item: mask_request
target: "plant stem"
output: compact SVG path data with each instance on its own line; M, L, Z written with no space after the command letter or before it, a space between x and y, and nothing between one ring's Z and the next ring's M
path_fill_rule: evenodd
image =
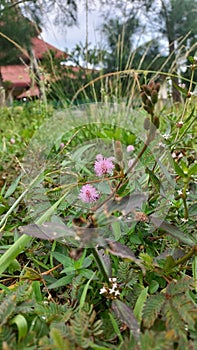
M184 219L186 219L187 221L188 217L188 210L186 198L187 198L186 189L187 191L187 186L188 184L186 183L183 190L183 194L182 198L184 207Z
M101 272L106 283L109 285L109 276L108 276L102 261L96 249L95 248L91 248L91 251L99 268Z
M184 263L189 260L192 256L197 254L197 245L193 247L192 248L189 252L179 259L177 260L173 266L173 269L176 265L177 266Z

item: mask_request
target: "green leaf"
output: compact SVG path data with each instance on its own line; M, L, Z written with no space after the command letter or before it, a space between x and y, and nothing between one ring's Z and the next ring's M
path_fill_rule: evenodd
M164 190L162 185L158 178L154 173L154 172L149 169L150 168L146 168L145 172L149 174L149 177L151 181L157 192L160 192L160 188L161 189L161 193L162 195L164 194Z
M67 268L72 268L74 271L74 263L73 259L69 258L71 257L65 256L64 254L54 251L56 252L52 252L52 256L59 262L64 266Z
M190 287L191 282L189 278L182 278L177 281L173 281L169 284L168 285L166 289L167 294L173 296L177 294L181 294L189 290L189 285Z
M109 347L104 347L100 345L98 345L90 341L89 343L89 347L90 345L91 349L96 350L109 350Z
M192 265L192 271L193 275L194 287L196 294L197 292L197 257L194 257L194 259Z
M170 256L167 256L165 261L164 264L163 268L164 270L167 275L172 272L172 270L175 264L175 260L174 260L173 256L169 255Z
M41 290L40 286L40 282L38 281L33 281L32 284L32 289L34 293L35 298L37 302L41 302L43 299Z
M5 205L1 204L0 205L0 215L1 215L8 209Z
M8 198L9 197L13 194L17 187L22 175L21 175L16 178L16 179L10 186L6 192L4 198Z
M114 221L111 225L114 237L114 238L116 241L120 239L121 235L121 233L120 222L118 221Z
M73 279L74 275L75 274L70 274L72 275L65 276L61 278L57 281L48 286L48 289L53 289L61 287L71 283Z
M24 316L20 314L19 314L13 318L10 322L10 324L16 324L16 325L18 329L18 342L20 342L23 337L24 339L27 334L28 329L28 325L26 320Z
M193 64L194 63L195 63L194 57L193 56L189 56L188 58L189 62Z
M135 318L136 316L137 321L141 323L142 319L142 311L148 295L148 287L147 287L143 289L140 294L136 302L133 313L134 313Z
M80 299L80 303L79 305L80 309L82 309L84 305L88 290L90 284L94 277L96 273L95 271L92 275L92 276L87 283L84 288Z
M176 90L180 91L183 95L187 96L188 92L186 88L182 88L182 87L178 85L173 81L173 85L176 89Z
M140 328L138 323L134 315L132 310L123 302L119 300L113 300L112 303L112 309L118 318L127 325L127 326L131 331L133 335L133 337L137 340L139 340L140 332Z
M159 288L159 284L156 280L152 280L149 286L149 292L150 294L154 294L158 289Z
M117 335L121 343L122 341L123 343L123 338L119 329L117 322L112 313L109 313L109 317L110 319L115 332Z
M177 162L173 159L173 162L174 168L176 172L179 176L184 177L186 176L184 172L180 167Z
M191 176L197 174L197 164L193 164L193 166L192 164L188 171L188 176Z
M71 155L72 160L76 162L80 162L83 154L85 152L90 148L94 146L96 144L88 144L86 145L85 145L79 148L74 152Z
M70 348L70 343L68 339L65 339L61 333L59 329L53 328L52 328L50 332L50 335L52 339L56 349L61 350L69 350Z
M15 259L10 263L8 270L9 273L12 274L16 271L20 271L21 270L21 266L19 262Z
M165 296L162 294L155 294L157 295L152 295L148 298L144 308L143 311L143 323L145 327L150 328L151 328L160 312L162 307L165 300Z

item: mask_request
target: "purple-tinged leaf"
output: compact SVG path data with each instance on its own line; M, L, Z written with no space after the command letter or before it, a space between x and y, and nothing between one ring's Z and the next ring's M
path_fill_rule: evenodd
M170 224L166 221L164 221L159 218L157 218L153 216L151 216L151 221L153 224L155 226L160 229L165 231L167 234L180 241L190 246L194 246L195 244L195 243L192 239L179 229L175 226Z
M138 341L140 336L140 327L134 315L132 310L123 302L117 299L112 301L112 309L116 315L121 321L127 325L127 326L131 331L135 339Z
M107 250L113 255L121 257L122 259L126 259L132 261L141 268L141 269L144 275L145 273L145 269L140 260L136 258L132 250L128 247L118 242L107 240L108 246L107 245Z

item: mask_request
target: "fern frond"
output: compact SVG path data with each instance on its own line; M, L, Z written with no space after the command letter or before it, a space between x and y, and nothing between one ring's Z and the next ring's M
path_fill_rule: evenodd
M86 303L83 309L78 309L78 312L76 312L74 319L71 320L69 329L73 339L72 339L77 345L82 347L84 349L88 348L90 343L94 337L99 336L102 332L102 321L100 320L96 320L96 313L94 309L93 311L93 306Z
M174 307L178 312L179 313L179 317L187 324L189 329L192 330L196 329L195 328L195 320L193 317L196 312L196 309L194 304L187 296L183 294L183 295L174 296L171 300L171 302Z
M143 334L141 334L141 344L140 350L165 350L174 349L173 343L174 343L173 339L167 337L165 332L158 332L148 331L148 330Z
M150 328L154 323L160 312L165 300L165 296L161 294L156 294L158 295L151 295L147 300L145 306L143 310L143 325L148 328Z
M119 278L121 282L124 282L127 287L131 287L136 284L138 280L138 276L137 273L134 272L133 268L129 262L125 262L121 261L120 263L119 261L119 267L117 272L118 280Z
M189 290L189 287L191 283L191 280L187 278L184 278L177 281L174 281L169 284L166 289L166 293L171 295L172 296L177 295L175 294L180 294L184 293Z
M15 293L8 295L1 304L0 307L0 327L6 324L9 318L13 314L14 314L16 306L16 297Z
M3 341L5 345L5 343L10 344L16 343L16 339L15 335L10 328L6 325L7 326L0 327L0 349L3 349Z
M174 306L171 300L169 300L169 301L165 303L163 310L165 316L165 320L167 331L169 331L173 330L173 331L177 338L178 337L182 337L186 339L186 335L187 333L185 325L185 323L180 317L180 315L178 311Z

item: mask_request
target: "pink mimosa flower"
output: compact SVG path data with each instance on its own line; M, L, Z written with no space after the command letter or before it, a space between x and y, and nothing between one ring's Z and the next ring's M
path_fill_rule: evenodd
M115 167L113 163L114 157L104 158L100 153L98 156L97 154L96 160L94 166L94 170L97 176L100 177L104 175L111 174L112 174L114 167Z
M135 147L132 145L128 145L127 148L127 152L131 152L135 150Z
M82 202L89 203L96 201L99 197L99 193L97 192L96 188L89 184L82 186L81 190L80 191L79 198Z

